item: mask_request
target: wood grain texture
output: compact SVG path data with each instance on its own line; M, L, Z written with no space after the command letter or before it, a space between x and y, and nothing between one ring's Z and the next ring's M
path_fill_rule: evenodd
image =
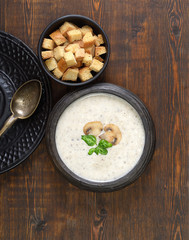
M188 28L189 14L189 0L79 0L66 0L1 0L0 5L0 29L10 33L22 40L36 52L39 36L47 24L58 17L68 14L81 14L92 18L101 25L108 35L111 46L111 54L109 63L101 81L117 84L130 90L141 98L149 110L155 123L157 140L155 152L152 160L140 178L131 185L119 191L111 193L94 193L78 189L69 183L57 170L53 164L47 149L44 139L34 153L23 163L14 169L0 176L0 240L76 240L185 240L189 239L188 175L189 171L188 160L188 105L189 101L188 92L189 32ZM57 83L52 82L53 105L67 92L73 90L73 88L61 86Z

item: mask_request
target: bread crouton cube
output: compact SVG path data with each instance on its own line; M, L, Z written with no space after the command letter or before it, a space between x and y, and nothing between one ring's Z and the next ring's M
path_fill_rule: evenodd
M77 49L77 51L75 53L76 62L77 61L82 61L85 55L85 50L82 48L81 48Z
M68 41L66 42L61 46L64 46L64 48L70 44Z
M80 47L80 48L84 48L84 45L83 40L77 40L79 41L74 41L74 43L78 43Z
M63 76L63 72L62 71L61 72L59 68L56 68L53 70L53 74L59 79Z
M57 46L62 44L66 42L68 40L61 34L60 30L57 30L55 31L49 35L54 41Z
M106 48L103 46L98 46L100 47L96 47L95 50L95 57L106 53Z
M100 61L100 62L104 62L104 59L102 57L98 56L97 56L94 58Z
M94 33L93 32L93 30L90 26L86 25L84 26L81 28L80 27L80 31L81 31L83 36L88 32Z
M70 43L71 42L78 40L81 40L82 38L82 34L80 30L78 29L73 29L75 30L71 30L67 32L67 37Z
M65 51L67 52L72 51L70 52L74 53L80 48L79 43L74 43L70 44L65 47Z
M94 58L95 52L95 45L90 46L92 47L85 48L85 52L91 54Z
M58 47L54 48L54 56L57 61L59 61L64 55L64 51L65 53L64 48L64 46L56 46Z
M56 62L55 58L49 58L51 59L47 59L45 62L45 63L47 67L50 71L54 70L57 66L57 62Z
M98 46L99 46L104 43L103 37L102 34L98 34L98 36L95 36L95 45Z
M94 38L95 38L94 44L95 42L95 46L100 46L100 44L98 40L98 38L95 34Z
M82 82L86 81L92 78L93 76L91 73L91 69L90 71L89 67L84 67L80 69L79 72L79 77Z
M77 65L73 66L77 68L83 67L81 66L83 65L82 61L77 61Z
M85 55L83 59L83 64L86 66L90 66L92 62L92 58L93 59L91 54L87 53L85 53Z
M102 68L104 64L104 63L101 62L96 59L93 59L92 63L89 67L92 71L99 72Z
M69 31L77 28L75 25L69 22L64 22L64 25L63 23L59 29L62 35L65 36L66 36L67 32Z
M46 59L50 58L54 56L53 51L42 51L41 53L42 59Z
M46 49L51 50L54 48L54 41L51 39L45 38L43 39L42 48Z
M92 34L91 32L88 32L84 35L83 40L84 46L85 48L90 47L94 44L95 38Z
M64 73L68 67L64 58L61 58L57 64L59 69L62 73Z
M64 54L64 58L68 67L71 67L76 65L77 63L76 59L75 59L74 55L70 50L69 52L65 52Z
M76 81L78 77L79 71L79 69L77 68L71 68L67 69L65 73L63 75L62 80L64 81L68 81L66 80L70 81L68 80L72 81Z

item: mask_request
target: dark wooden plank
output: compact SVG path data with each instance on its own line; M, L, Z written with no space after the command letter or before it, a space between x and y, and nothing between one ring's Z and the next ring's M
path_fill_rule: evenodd
M156 128L157 139L155 152L152 160L146 170L138 180L128 187L114 193L94 193L78 189L72 185L56 170L48 153L48 149L44 139L34 153L23 163L16 168L0 176L0 239L5 240L22 239L49 240L53 239L110 240L153 240L186 240L189 236L189 228L188 189L187 185L188 177L187 149L188 137L188 57L189 37L188 26L189 4L187 0L150 0L132 1L100 0L62 1L28 0L14 1L0 1L0 29L9 32L22 40L36 52L38 40L41 32L49 22L63 15L72 13L85 15L91 17L101 25L108 35L111 46L111 55L109 63L101 81L113 83L131 90L141 98L148 108L153 118ZM66 93L74 89L52 82L53 105Z

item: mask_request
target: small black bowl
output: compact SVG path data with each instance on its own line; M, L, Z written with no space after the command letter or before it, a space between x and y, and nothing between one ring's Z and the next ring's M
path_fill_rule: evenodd
M93 20L85 16L79 15L67 15L57 19L52 22L45 28L40 37L37 50L40 64L41 65L43 69L50 78L64 85L71 86L81 86L92 82L98 78L104 71L107 66L109 60L110 54L110 44L108 38L106 34L99 24L97 23ZM85 25L89 25L93 30L94 34L102 34L104 41L104 45L106 48L107 52L105 55L103 68L97 73L94 73L92 78L84 82L76 81L78 82L67 81L63 81L57 78L49 71L44 62L44 61L41 56L42 47L42 43L44 38L49 38L49 34L56 30L66 21L70 22L78 26L79 27L81 27Z
M125 89L112 84L104 83L99 83L101 84L96 84L87 88L87 87L82 88L66 95L55 105L50 115L47 126L46 133L46 139L49 152L56 166L71 183L79 187L87 190L94 191L105 192L118 190L132 183L142 174L146 167L152 157L154 151L155 145L155 130L153 122L151 117L147 109L138 97L129 91ZM60 158L56 147L55 138L56 127L59 119L61 115L68 106L79 98L92 93L107 93L112 94L119 97L123 99L131 105L138 113L141 118L144 127L145 133L145 142L143 152L138 162L130 172L116 180L107 182L98 182L90 181L80 177L72 172L64 163Z

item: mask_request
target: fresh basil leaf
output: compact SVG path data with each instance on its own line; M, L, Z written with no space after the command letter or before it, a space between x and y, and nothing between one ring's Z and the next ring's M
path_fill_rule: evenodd
M112 147L112 143L108 142L107 140L101 139L98 145L101 147L106 148Z
M98 155L99 154L103 155L107 155L108 151L106 148L112 147L112 144L107 141L103 139L101 139L97 147L95 148L93 148L89 149L88 154L88 155L92 155L94 152ZM97 140L95 136L91 135L82 135L81 138L83 140L87 143L88 146L95 146L93 145L97 144Z
M88 155L92 155L95 151L96 148L91 148L88 153Z
M84 140L87 144L89 146L94 146L96 143L96 137L92 135L83 135L81 136L82 140Z
M95 153L98 155L99 154L103 155L107 155L108 151L107 149L99 146L98 145L95 149Z

